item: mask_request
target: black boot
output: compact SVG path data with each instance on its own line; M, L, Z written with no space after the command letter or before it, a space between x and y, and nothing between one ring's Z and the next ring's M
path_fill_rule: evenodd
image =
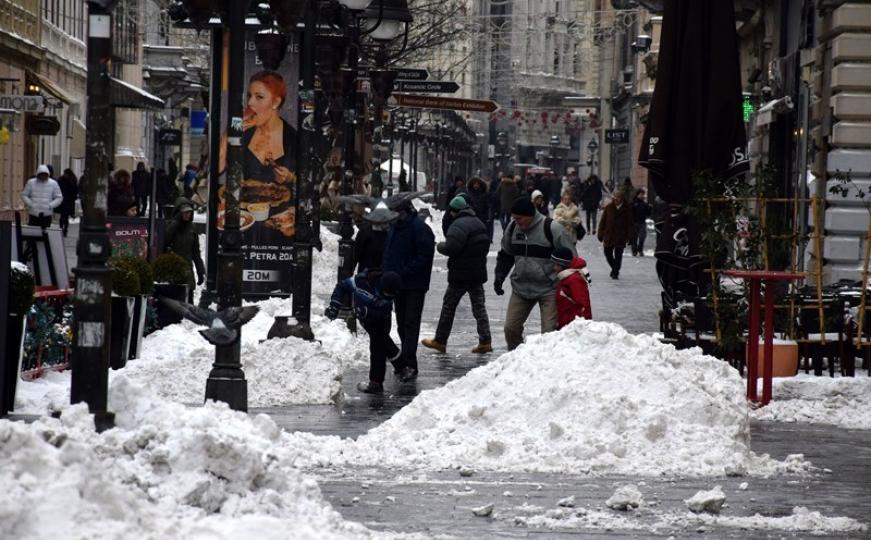
M400 380L403 382L410 382L416 380L418 376L418 370L410 367L404 367L400 375Z
M383 394L383 383L372 381L367 382L358 382L357 387L358 391L368 394Z

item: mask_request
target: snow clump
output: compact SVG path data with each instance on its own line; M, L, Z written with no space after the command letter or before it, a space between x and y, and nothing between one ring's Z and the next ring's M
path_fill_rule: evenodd
M718 514L726 501L726 497L719 485L708 491L699 491L691 497L684 501L691 512L698 513L706 512L713 514Z
M615 510L625 511L634 509L639 507L643 501L643 497L637 486L633 484L628 484L618 488L606 502L606 506Z

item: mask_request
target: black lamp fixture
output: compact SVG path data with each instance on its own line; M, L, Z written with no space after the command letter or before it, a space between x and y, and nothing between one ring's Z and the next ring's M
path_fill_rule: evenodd
M193 26L198 29L205 29L212 17L219 17L224 14L226 7L225 2L218 0L183 0L182 3Z
M306 0L269 0L268 4L275 22L281 29L287 32L295 31L298 23L302 20L306 10Z
M288 37L283 33L272 28L259 31L255 36L255 46L258 57L266 69L271 70L276 70L284 59L289 43Z
M407 0L380 0L377 5L370 5L363 13L363 27L371 39L382 42L386 42L394 40L404 32L407 32L408 24L414 20L409 9Z

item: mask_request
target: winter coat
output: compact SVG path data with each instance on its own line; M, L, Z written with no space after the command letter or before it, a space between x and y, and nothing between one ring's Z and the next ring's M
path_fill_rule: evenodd
M193 221L187 222L183 221L179 209L184 204L191 205L190 201L184 198L180 198L176 201L174 217L166 229L164 245L164 251L175 253L195 266L197 276L203 276L205 272L205 267L200 250L199 238L194 228ZM193 272L188 284L192 289L195 285Z
M571 175L566 179L567 188L572 192L572 198L576 205L581 205L584 184L581 182L580 178L575 175Z
M445 241L438 244L437 248L439 252L449 257L448 262L448 282L452 284L484 284L487 280L487 270L486 265L490 242L486 227L469 207L459 212L448 230Z
M417 212L411 211L392 224L387 236L383 266L383 272L392 271L399 274L402 282L401 290L405 291L416 290L429 290L435 245L433 232L419 216Z
M632 218L634 223L639 224L645 223L647 218L651 216L651 206L647 202L637 196L632 203Z
M134 194L138 197L150 196L152 189L151 174L146 170L135 170L132 175L132 182Z
M560 202L556 207L554 211L554 220L561 224L574 242L577 242L577 234L576 229L577 225L581 223L582 219L579 209L574 203L570 203L568 206Z
M603 194L603 185L600 180L592 181L587 180L581 186L581 193L580 197L581 205L584 210L590 211L598 208L602 200Z
M373 228L371 224L364 222L360 227L354 240L354 245L355 265L358 272L381 267L383 261L386 241L388 232L386 228L383 230L377 230Z
M351 297L354 315L362 322L382 321L390 317L392 309L392 299L384 296L375 284L380 276L380 272L369 273L365 271L341 281L336 285L331 297L330 304L336 307L341 307L344 298Z
M490 209L489 196L486 184L480 180L474 180L469 183L467 191L468 195L467 199L475 214L481 221L485 222L490 219Z
M586 261L578 256L573 258L570 266L557 274L559 281L557 285L556 300L558 328L564 327L576 318L592 319L591 305L586 267Z
M62 202L56 209L55 211L71 215L75 212L75 201L78 196L78 182L74 174L64 174L59 178L58 182L62 195Z
M520 197L521 193L520 187L515 179L510 177L504 177L497 189L497 194L501 211L504 213L508 213L516 199Z
M51 178L41 181L34 177L29 179L21 193L21 198L27 208L30 215L37 216L50 216L55 208L61 205L63 198L61 190L57 182Z
M632 211L629 204L624 202L618 210L616 204L612 201L605 208L599 221L597 232L597 236L606 248L620 248L625 247L631 237L632 229Z
M502 240L501 250L498 255L494 278L497 283L502 283L511 270L511 283L513 292L526 299L536 299L554 292L557 279L556 274L553 270L553 263L550 258L555 248L565 247L575 253L574 245L565 229L558 223L536 213L527 232L522 230L512 221L508 226ZM547 237L544 228L546 222L550 222L552 242Z

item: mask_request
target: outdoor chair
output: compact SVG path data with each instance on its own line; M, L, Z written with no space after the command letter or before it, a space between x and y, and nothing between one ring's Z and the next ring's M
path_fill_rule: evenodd
M846 354L845 347L846 337L844 323L844 302L835 298L823 298L823 318L821 326L819 306L815 303L804 303L800 306L797 319L795 340L799 347L799 369L804 369L807 374L812 367L815 375L820 376L823 372L823 357L827 360L829 374L833 377L835 372L835 362L841 363Z

